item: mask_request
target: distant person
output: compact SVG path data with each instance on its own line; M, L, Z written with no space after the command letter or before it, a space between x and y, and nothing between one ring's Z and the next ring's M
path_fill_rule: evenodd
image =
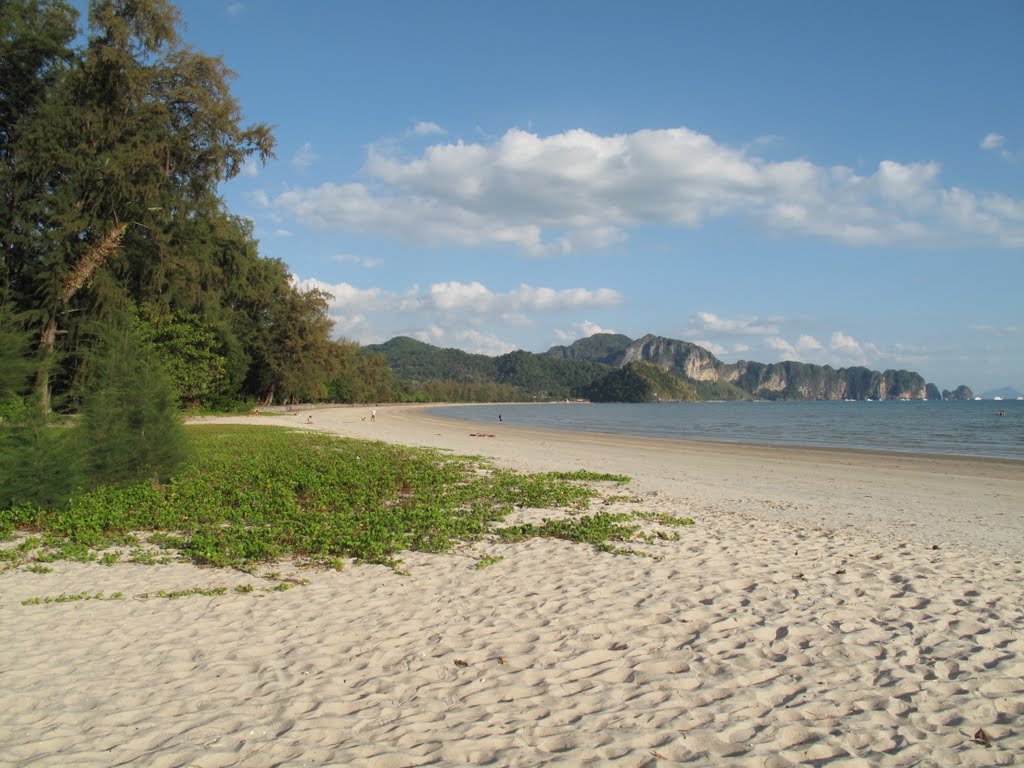
M503 414L499 413L498 420L500 422L504 421L503 420L502 415Z
M373 409L371 412L371 420L372 422L375 421L376 415L376 409Z
M312 424L313 422L312 415L308 415L307 418L306 424Z

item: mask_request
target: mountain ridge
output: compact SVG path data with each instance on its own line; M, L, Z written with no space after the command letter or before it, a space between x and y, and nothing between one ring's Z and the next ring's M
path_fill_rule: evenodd
M494 357L441 348L407 337L396 337L383 344L366 346L366 350L384 355L398 379L413 384L434 380L447 380L469 383L497 382L534 399L576 397L607 400L630 392L642 402L663 391L668 399L774 399L853 400L940 399L939 389L916 372L902 369L875 371L861 365L843 368L793 361L770 363L740 360L735 363L724 363L708 350L691 342L648 334L636 340L621 334L599 333L537 354L519 350ZM651 364L688 386L679 388L644 367L632 369L625 380L619 371L633 363Z

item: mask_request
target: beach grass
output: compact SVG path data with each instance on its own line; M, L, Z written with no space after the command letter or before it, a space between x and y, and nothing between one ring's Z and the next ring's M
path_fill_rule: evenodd
M104 486L74 496L65 509L16 508L0 512L0 533L31 533L16 546L3 548L6 565L69 559L112 565L122 560L140 563L165 562L167 555L153 554L163 549L195 564L244 568L289 557L337 569L344 558L396 566L400 551L446 552L457 542L494 534L513 541L532 536L564 538L600 546L610 540L629 540L637 530L622 516L586 513L592 499L601 495L597 483L623 485L628 477L588 472L525 474L494 467L485 459L275 427L194 425L187 429L193 449L189 463L165 485ZM515 507L571 509L571 519L534 526L501 526ZM111 549L128 548L123 558Z

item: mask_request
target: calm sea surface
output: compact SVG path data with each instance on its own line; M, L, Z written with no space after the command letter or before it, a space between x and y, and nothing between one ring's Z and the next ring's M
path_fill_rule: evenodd
M951 402L927 401L839 402L755 402L626 404L537 404L445 407L432 412L443 416L496 424L500 413L504 423L512 425L659 437L756 444L781 444L1004 458L1024 461L1024 400Z

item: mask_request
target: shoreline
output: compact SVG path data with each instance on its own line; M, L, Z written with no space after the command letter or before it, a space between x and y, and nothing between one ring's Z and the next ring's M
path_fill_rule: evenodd
M627 426L620 431L607 431L585 428L574 428L568 425L560 426L553 424L549 425L527 424L526 428L552 429L563 431L583 432L607 435L618 435L656 439L680 440L705 444L723 444L770 448L792 447L801 449L846 451L856 453L873 453L933 457L948 457L970 459L988 459L1013 462L1024 469L1024 455L1019 456L994 454L943 452L939 450L924 450L863 446L834 445L808 442L754 442L742 439L709 439L697 437L661 434L630 431ZM468 407L481 409L503 407L513 409L517 406L538 407L569 405L558 401L545 403L524 404L520 403L473 404L461 403L416 404L420 407L440 409ZM684 405L696 407L711 405L728 404L724 401L700 401ZM462 421L484 424L490 423L487 419L475 420L470 418L452 417ZM756 401L748 405L779 405L770 401ZM833 404L826 401L806 401L818 404ZM657 406L662 404L651 403L642 405ZM592 405L586 402L578 405ZM840 401L833 401L838 405Z
M853 528L888 540L967 548L987 557L1024 560L1024 465L1014 460L789 446L761 446L526 427L494 423L486 426L426 412L436 405L378 405L376 422L370 422L371 406L306 408L300 417L217 417L218 423L262 423L328 431L338 435L446 450L465 455L482 455L512 469L535 472L582 469L631 475L631 489L640 494L653 493L678 500L692 509L730 510L750 517L831 530ZM312 426L301 423L309 413L315 417Z
M1017 471L1024 474L1024 460L1005 457L911 451L884 450L880 449L780 443L775 444L738 441L710 440L688 437L670 437L552 427L523 426L505 422L498 423L465 419L426 412L432 409L441 410L465 406L484 407L514 406L522 403L389 403L376 406L378 413L412 410L423 411L422 419L439 418L449 425L492 427L524 433L533 432L546 435L568 434L590 436L613 441L617 440L662 441L669 445L675 444L688 445L712 451L718 448L728 451L734 448L752 453L760 450L778 453L834 454L841 459L848 454L851 459L866 458L889 462L900 459L978 464L972 471L983 472L986 465L1001 465L1008 470L1005 476L1014 476ZM358 412L365 417L374 407L362 404L309 404L298 406L302 415L339 410ZM186 423L254 423L252 414L186 417ZM262 412L286 417L289 412L281 407L275 406ZM277 424L282 422L268 421L262 423ZM288 426L309 426L288 423ZM553 405L562 404L554 400Z
M382 566L348 564L340 571L267 564L308 584L284 592L266 591L259 574L178 564L157 565L54 562L46 573L19 568L0 573L0 763L14 767L140 765L269 768L276 765L453 766L699 765L725 768L983 766L1024 764L1024 570L1021 562L1022 474L987 462L905 461L894 467L877 457L671 444L497 425L485 431L414 408L377 406L327 409L303 409L300 415L199 418L198 423L268 424L489 457L498 465L529 471L585 469L629 474L628 500L609 500L592 512L642 510L654 519L686 516L697 521L636 546L645 556L625 556L558 539L465 542L448 554L401 553L408 576ZM125 599L25 605L26 597L123 591ZM514 514L533 520L566 515L564 510L520 509ZM207 592L169 601L146 595L199 587Z
M723 447L727 450L733 447L754 453L759 450L781 453L789 452L795 455L803 453L818 454L834 454L841 459L848 454L853 458L872 458L888 462L901 459L929 461L933 460L956 462L979 463L979 468L989 464L1004 465L1011 473L1016 470L1024 473L1024 460L1004 457L894 450L785 443L761 443L741 441L711 440L688 437L670 437L554 427L521 426L502 422L499 426L509 429L550 433L569 433L593 436L607 440L626 438L647 441L664 441L668 444L678 443L692 445L708 451ZM440 410L466 405L459 403L446 404L391 404L382 407L406 407L427 409L436 408ZM429 413L424 416L436 416L455 423L484 425L490 422L478 421ZM492 404L480 404L485 407Z

